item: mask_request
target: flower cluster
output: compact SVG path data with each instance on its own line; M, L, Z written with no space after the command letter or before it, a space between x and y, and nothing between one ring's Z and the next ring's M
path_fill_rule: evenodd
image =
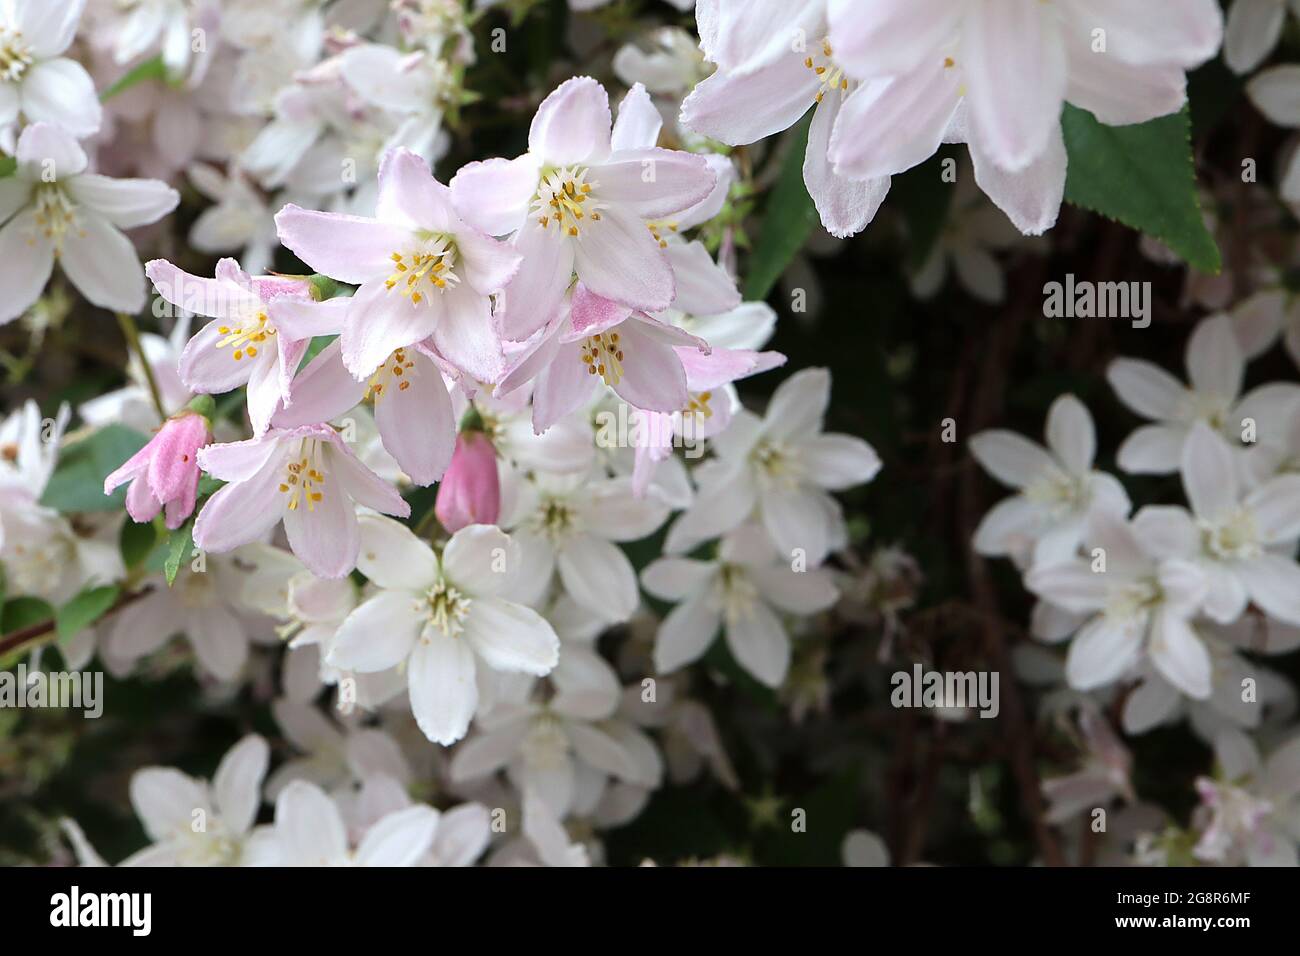
M23 402L0 414L0 667L114 677L105 722L123 739L128 709L167 723L174 739L151 755L115 747L116 820L133 811L148 841L142 848L61 799L21 817L36 859L137 866L570 866L700 860L644 839L667 812L699 811L703 863L841 861L852 866L995 860L1163 865L1294 865L1300 861L1300 759L1293 663L1300 641L1300 250L1299 72L1290 0L674 0L0 0L0 387ZM84 724L12 716L1 685L0 793L30 795L108 738ZM1209 138L1225 126L1241 133L1229 150Z

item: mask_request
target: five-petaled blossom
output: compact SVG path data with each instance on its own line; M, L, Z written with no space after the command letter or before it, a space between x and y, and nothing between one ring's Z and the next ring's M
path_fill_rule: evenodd
M172 211L179 202L179 194L164 182L142 179L116 179L88 172L89 160L83 149L67 131L46 123L33 123L24 129L15 149L16 170L12 176L0 178L0 285L6 291L0 304L0 323L18 317L39 298L58 260L68 280L93 304L109 310L132 313L139 311L145 302L144 272L133 244L121 231L155 222Z
M195 546L218 554L259 539L282 521L290 547L308 568L323 578L341 578L355 568L360 544L356 506L361 505L386 514L408 517L411 509L392 486L363 465L331 426L320 424L288 429L271 429L256 439L208 446L199 453L199 462L206 472L229 483L217 491L200 512L193 526Z
M715 187L716 175L702 157L680 151L643 146L639 111L621 111L612 126L607 92L590 77L575 77L558 86L540 105L529 130L529 152L513 160L498 159L466 165L451 181L456 206L468 220L494 235L514 234L513 245L524 257L518 273L507 288L499 325L505 338L523 340L553 319L575 274L592 292L633 309L655 312L669 307L676 295L673 270L649 224L702 202Z
M145 271L162 298L176 308L214 318L189 340L178 363L180 378L191 391L216 395L247 385L247 407L255 436L265 432L277 407L291 401L290 385L313 336L334 332L341 300L316 304L307 281L272 276L253 277L242 271L234 259L224 258L217 263L213 280L190 275L165 260L149 261Z
M509 599L522 556L512 539L492 525L470 525L453 535L440 556L404 526L388 519L370 516L360 519L363 539L358 567L380 590L344 619L327 660L331 665L363 673L387 670L405 662L411 710L427 738L446 746L465 736L478 704L477 671L480 663L493 670L542 676L552 671L558 661L559 641L551 625L534 610Z
M492 324L491 296L505 287L520 267L520 253L471 227L453 206L449 189L434 178L424 159L401 147L385 154L378 172L379 190L375 218L311 211L289 203L275 216L281 242L318 272L360 287L348 303L341 339L343 364L359 380L374 374L393 352L429 338L446 360L474 379L492 383L501 375L501 349Z

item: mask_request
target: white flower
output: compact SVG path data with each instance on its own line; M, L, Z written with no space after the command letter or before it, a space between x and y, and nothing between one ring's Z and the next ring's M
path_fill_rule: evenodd
M86 0L5 0L0 6L0 148L13 152L13 128L22 116L30 123L52 123L79 139L98 132L101 122L101 108L91 77L82 65L62 55L73 42Z
M380 590L345 619L327 661L336 666L362 672L384 671L406 660L411 709L427 738L445 746L463 737L478 705L476 674L479 662L494 670L544 675L556 665L559 642L552 627L534 611L505 598L521 562L518 546L506 535L492 526L472 525L454 534L440 558L405 526L388 519L368 515L360 519L362 541L357 566Z
M1264 116L1275 125L1290 129L1300 128L1300 110L1297 106L1297 92L1300 88L1300 65L1288 64L1269 68L1259 73L1247 84L1246 91L1249 98ZM1291 204L1300 203L1300 153L1293 153L1282 176L1280 191L1282 199Z
M1107 379L1126 406L1156 423L1140 427L1124 441L1117 454L1120 468L1134 474L1167 474L1179 469L1184 444L1193 424L1201 420L1228 438L1239 442L1252 422L1256 428L1255 439L1262 442L1289 424L1289 412L1300 394L1300 388L1290 383L1265 384L1242 397L1241 393L1246 363L1230 317L1217 315L1200 322L1187 343L1186 364L1191 386L1185 386L1163 369L1145 360L1118 358L1107 368Z
M1280 621L1300 626L1300 567L1291 556L1300 528L1300 475L1276 476L1243 496L1233 456L1227 443L1203 423L1195 424L1183 448L1182 477L1192 514L1179 507L1153 506L1142 509L1134 519L1135 531L1155 555L1192 559L1204 568L1208 587L1203 610L1210 618L1225 624L1235 621L1251 601Z
M343 817L335 801L313 783L296 779L287 785L276 801L275 840L279 855L275 865L296 866L414 866L431 848L439 820L438 811L425 805L417 804L386 815L370 826L357 847L352 850Z
M172 768L152 767L135 772L130 783L131 803L153 844L122 862L126 866L222 866L245 865L258 855L258 838L253 828L262 799L261 788L270 755L265 739L251 734L235 745L223 758L211 783L192 778Z
M1274 866L1296 866L1299 862L1295 824L1300 792L1300 739L1294 737L1263 760L1251 739L1239 731L1225 731L1215 741L1215 756L1221 772L1216 779L1199 778L1196 785L1204 805L1198 814L1201 836L1192 853L1200 860L1227 865Z
M349 783L360 783L375 775L390 777L403 786L409 785L412 775L410 766L394 739L378 727L363 727L353 723L340 726L313 704L281 697L272 704L272 712L286 739L305 755L288 760L272 774L266 785L267 798L274 799L293 781L304 780L331 792L345 789Z
M505 767L510 779L520 791L535 790L553 812L564 818L573 810L579 772L593 772L629 782L642 782L641 772L633 756L605 725L588 720L552 703L502 707L479 719L479 731L459 746L450 765L451 780L458 784L476 781Z
M1051 803L1046 815L1047 821L1059 825L1093 808L1109 805L1118 795L1130 802L1135 799L1130 780L1132 755L1116 735L1105 716L1090 707L1083 707L1078 720L1084 751L1084 762L1080 769L1067 775L1045 779L1042 783L1043 796Z
M790 641L777 612L808 616L831 607L839 596L828 574L820 569L793 571L788 562L773 552L761 529L748 525L723 538L717 560L707 561L670 557L656 560L643 571L642 582L648 592L665 601L682 602L664 619L655 638L654 659L658 672L669 673L699 659L709 647L720 626L724 627L727 645L736 661L759 681L774 688L783 683L789 668L791 654Z
M774 393L764 419L744 410L736 414L727 430L712 440L718 458L695 472L700 488L695 502L672 527L665 548L669 553L684 553L700 543L741 525L756 511L775 547L789 560L802 553L810 567L818 565L843 538L844 528L839 506L826 491L842 490L870 481L880 469L880 460L869 444L854 436L821 433L830 395L830 374L824 369L811 368L792 375Z
M517 484L515 505L505 511L509 516L502 525L510 529L523 554L523 566L516 593L527 603L539 603L557 570L565 591L579 604L608 622L615 623L630 619L639 601L635 572L625 553L614 543L639 540L655 532L669 516L669 509L653 493L637 499L627 478L592 481L584 474L554 475L543 472Z
M208 554L202 571L192 570L187 559L170 587L159 578L147 595L121 609L114 617L105 647L116 658L131 664L161 649L175 635L184 634L193 651L199 670L222 682L237 679L248 660L252 626L243 597L249 576L283 580L300 567L287 552L259 544L249 545L229 557Z
M1194 698L1207 698L1211 688L1210 658L1203 643L1189 624L1204 598L1207 583L1198 565L1179 559L1160 560L1136 529L1104 511L1093 514L1086 543L1094 549L1091 556L1031 570L1025 584L1036 595L1069 612L1090 616L1071 641L1065 672L1071 688L1089 690L1113 683L1142 661L1144 654L1169 681Z
M153 50L158 49L169 78L186 78L191 86L200 82L217 47L217 31L220 25L221 13L219 0L121 0L119 4L125 17L118 30L114 47L114 61L121 65L129 64ZM210 33L212 37L199 46L195 44L195 34Z
M1063 561L1075 555L1093 510L1105 510L1123 519L1129 513L1130 501L1121 484L1112 476L1092 469L1097 445L1093 421L1085 406L1071 394L1059 397L1050 408L1046 427L1047 449L1006 430L986 431L973 436L970 443L972 454L993 477L1020 493L1003 500L986 514L975 533L974 546L979 553L990 556L1013 556L1036 566Z
M202 211L193 224L188 238L196 250L215 255L239 253L238 262L243 271L253 275L264 274L272 264L274 251L278 243L273 213L257 189L250 184L240 170L234 169L224 174L207 164L194 164L187 170L190 182L213 203Z
M1249 73L1261 64L1274 50L1281 36L1289 7L1293 16L1300 18L1300 3L1295 0L1233 0L1227 19L1224 38L1224 61L1237 74Z
M0 424L0 515L5 500L21 500L32 505L40 499L54 471L65 429L70 417L70 408L65 404L61 404L55 419L43 419L36 401L28 399L21 408L13 411Z
M151 224L171 212L180 200L177 191L156 180L116 179L87 172L88 157L71 135L48 123L34 123L24 129L16 147L17 171L0 182L0 285L7 292L0 304L0 324L21 315L40 295L58 258L68 279L93 304L109 310L137 313L145 303L144 270L131 242L120 230Z

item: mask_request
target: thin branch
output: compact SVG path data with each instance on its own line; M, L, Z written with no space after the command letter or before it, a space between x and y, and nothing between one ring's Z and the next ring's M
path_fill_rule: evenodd
M168 416L163 403L159 387L150 364L144 352L137 327L134 318L127 313L117 312L116 316L131 351L133 351L140 364L153 404L161 422L165 422Z
M4 656L30 643L34 643L56 629L57 623L55 619L49 619L12 632L0 637L0 656ZM146 595L152 591L152 587L147 587L139 591L122 596L106 611L102 617L112 614Z

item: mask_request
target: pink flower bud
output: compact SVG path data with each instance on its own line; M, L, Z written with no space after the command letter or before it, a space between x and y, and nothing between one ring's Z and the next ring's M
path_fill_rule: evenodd
M499 520L500 504L500 488L495 449L482 432L465 432L458 435L452 458L438 489L435 505L435 514L444 527L453 533L471 524L494 524Z
M167 527L173 530L180 527L194 510L200 473L196 452L211 440L208 420L202 415L187 411L166 421L150 441L124 464L105 479L105 494L110 494L117 486L130 482L126 502L127 512L138 524L152 521L165 506Z

